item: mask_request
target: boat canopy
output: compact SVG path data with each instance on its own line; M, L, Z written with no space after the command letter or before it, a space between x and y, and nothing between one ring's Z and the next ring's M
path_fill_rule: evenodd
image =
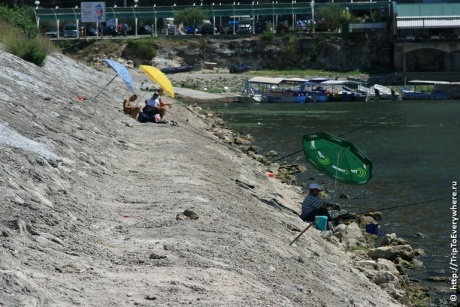
M262 77L261 77L254 77L250 79L249 78L248 83L257 83L264 84L277 85L283 81L283 78Z
M354 81L350 80L329 80L322 82L319 84L324 85L336 86L343 85L359 85L363 82Z
M317 77L315 78L310 79L307 81L314 83L322 83L322 82L330 80L330 78L322 77Z
M281 83L286 84L293 84L304 83L308 81L308 80L300 78L284 78L281 82Z
M439 84L451 84L451 82L445 81L438 81L420 80L411 80L406 82L412 84L418 85L416 84L426 84L430 85Z
M267 84L273 85L286 84L295 84L304 83L308 81L308 80L301 78L284 78L278 77L280 78L266 77L253 77L246 82L250 83L254 83Z

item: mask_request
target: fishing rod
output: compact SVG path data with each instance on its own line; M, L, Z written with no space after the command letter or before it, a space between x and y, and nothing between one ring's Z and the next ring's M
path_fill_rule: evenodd
M175 115L168 113L168 116L170 116L175 119L176 119L176 122L179 121L181 125L184 124L191 128L189 131L202 137L210 140L214 142L214 143L218 143L228 148L229 149L234 150L235 148L233 145L225 143L221 139L217 139L204 134L201 130L193 126L187 121L180 119ZM177 104L185 108L186 108L186 104L179 100L175 100Z
M375 124L377 124L389 119L396 117L409 112L413 111L418 110L424 107L425 106L421 106L398 113L392 116L389 116L379 121L370 123L370 124L365 125L341 134L337 136L340 137L341 137L347 134L366 128Z
M136 106L137 106L141 103L143 98L144 98L147 93L150 93L150 90L155 86L154 83L150 89L148 86L145 88L145 92L142 96L141 98L140 96L138 103L137 101ZM142 91L142 88L141 89Z
M421 106L405 111L401 112L391 116L388 116L378 121L373 122L351 130L341 134L337 137L341 137L347 134L363 129L382 122L389 119L396 117L409 112L417 110L423 108L423 106ZM284 156L272 161L265 162L263 165L268 165L276 162L286 158L297 154L303 151L303 149L300 150L295 152Z
M413 203L412 203L401 205L390 207L379 209L371 210L362 212L354 213L354 215L360 215L376 211L382 211L394 209L398 208L405 207L422 204L427 203L440 201L444 200L448 200L450 198L438 198L440 199L435 199L424 201Z

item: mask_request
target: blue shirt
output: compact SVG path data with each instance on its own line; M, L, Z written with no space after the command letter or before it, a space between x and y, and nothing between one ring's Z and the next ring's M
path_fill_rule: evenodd
M302 212L300 216L300 217L303 221L307 215L316 209L319 209L324 203L324 201L310 193L305 197L305 198L302 203Z

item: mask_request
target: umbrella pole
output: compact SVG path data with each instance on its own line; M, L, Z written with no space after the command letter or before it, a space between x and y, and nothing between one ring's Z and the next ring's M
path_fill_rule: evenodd
M112 81L113 83L113 81L118 75L117 73L104 88L91 100L94 100L101 94L104 89L108 87L108 84L109 86Z
M145 91L144 95L142 96L136 104L137 107L141 101L142 103L142 100L145 96L148 92L149 94L149 91Z
M332 203L334 206L336 195L337 177L338 175L338 167L341 151L342 153L343 149L342 147L341 149L337 155L337 164L335 177L334 184L334 192L332 198ZM332 208L331 213L331 217L333 217L334 209L335 208Z
M314 223L315 222L311 222L300 234L289 243L289 245L291 245L301 237Z

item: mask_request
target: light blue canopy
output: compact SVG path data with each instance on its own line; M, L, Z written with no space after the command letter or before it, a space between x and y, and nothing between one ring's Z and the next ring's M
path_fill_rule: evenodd
M132 78L130 74L125 66L115 61L107 59L102 60L113 69L118 73L116 74L120 76L131 91L134 92L134 83Z

